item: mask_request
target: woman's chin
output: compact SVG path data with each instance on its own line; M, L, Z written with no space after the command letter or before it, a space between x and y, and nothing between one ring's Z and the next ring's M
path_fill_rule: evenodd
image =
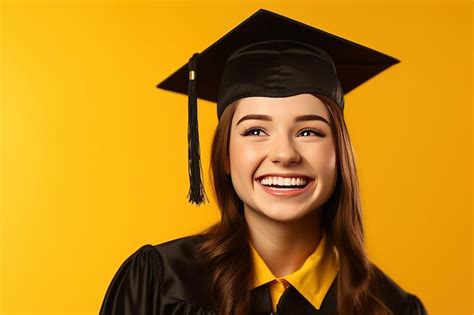
M286 208L278 208L276 209L274 208L270 210L262 209L260 210L261 214L267 218L273 221L282 222L289 222L296 221L300 219L306 215L308 213L305 211L297 210L293 208L292 209Z

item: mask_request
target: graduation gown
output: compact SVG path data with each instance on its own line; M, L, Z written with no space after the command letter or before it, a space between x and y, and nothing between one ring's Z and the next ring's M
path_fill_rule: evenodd
M145 244L124 261L114 276L106 292L99 315L217 315L215 303L210 292L210 275L206 268L200 263L196 253L196 246L202 236L194 235L155 245ZM322 303L320 310L315 309L291 284L285 291L278 302L276 314L272 312L271 296L267 285L262 285L251 290L251 305L252 315L274 314L279 315L335 315L337 302L337 276ZM416 296L405 291L385 274L382 296L385 303L395 315L426 315L427 313L422 303Z

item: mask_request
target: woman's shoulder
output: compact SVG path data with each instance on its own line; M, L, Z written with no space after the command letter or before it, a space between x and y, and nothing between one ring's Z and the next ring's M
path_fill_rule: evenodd
M150 269L153 274L157 277L156 281L163 280L161 278L172 272L185 269L200 267L198 263L199 262L197 250L197 246L202 238L201 235L196 234L170 240L157 244L145 244L141 246L135 251L125 260L124 264L138 264L142 269Z
M202 240L204 235L199 234L195 234L174 239L161 243L153 245L148 244L142 247L148 248L152 247L165 259L174 259L185 260L189 259L194 260L197 255L197 247Z
M169 241L153 246L159 255L161 266L161 282L167 285L163 288L167 295L186 300L192 300L204 305L211 305L209 293L210 275L201 257L198 252L198 245L203 239L203 235L192 235ZM191 284L195 288L200 288L196 290L184 289Z
M208 294L198 294L208 291L204 289L209 285L209 276L207 270L198 253L198 246L202 239L203 235L197 234L178 238L154 245L149 244L144 245L133 254L138 259L146 260L150 268L154 269L157 281L163 294L180 299L187 300L193 300L206 305ZM187 289L191 283L193 287L199 287L199 290L195 291Z
M191 235L170 240L157 244L146 244L142 245L126 258L120 267L118 273L123 272L127 269L134 269L134 271L148 274L161 288L165 282L163 278L173 275L178 276L183 275L182 270L187 270L199 268L197 256L197 246L201 237L200 235Z
M426 315L427 312L422 302L416 295L405 290L398 284L394 280L393 278L388 275L372 262L374 285L374 292L377 297L382 300L387 307L395 314L406 315Z
M210 282L205 268L201 266L197 251L197 246L201 237L200 235L192 235L175 239L154 245L150 244L142 245L123 262L114 276L109 286L103 301L100 314L140 314L160 313L164 309L172 309L181 314L193 314L196 310L204 314L212 314L213 303L208 287ZM128 313L124 310L134 310L134 312Z

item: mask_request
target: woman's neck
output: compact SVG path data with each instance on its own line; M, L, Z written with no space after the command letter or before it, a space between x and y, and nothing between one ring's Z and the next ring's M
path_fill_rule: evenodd
M297 270L303 265L305 261L316 249L319 244L322 237L322 232L320 226L320 210L316 210L304 217L296 221L286 222L281 222L273 220L260 213L245 207L244 213L249 229L249 237L250 241L256 250L276 277L283 277Z

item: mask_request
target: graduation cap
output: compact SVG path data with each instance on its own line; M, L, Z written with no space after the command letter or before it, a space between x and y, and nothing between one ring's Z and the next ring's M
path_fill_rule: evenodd
M217 113L219 118L227 106L238 99L251 96L284 97L304 93L328 96L344 109L344 95L387 68L400 61L385 54L267 10L260 9L202 52L193 54L189 61L156 87L188 95L188 168L190 183L188 198L191 203L202 204L206 196L203 188L200 155L197 115L197 98L217 103Z

